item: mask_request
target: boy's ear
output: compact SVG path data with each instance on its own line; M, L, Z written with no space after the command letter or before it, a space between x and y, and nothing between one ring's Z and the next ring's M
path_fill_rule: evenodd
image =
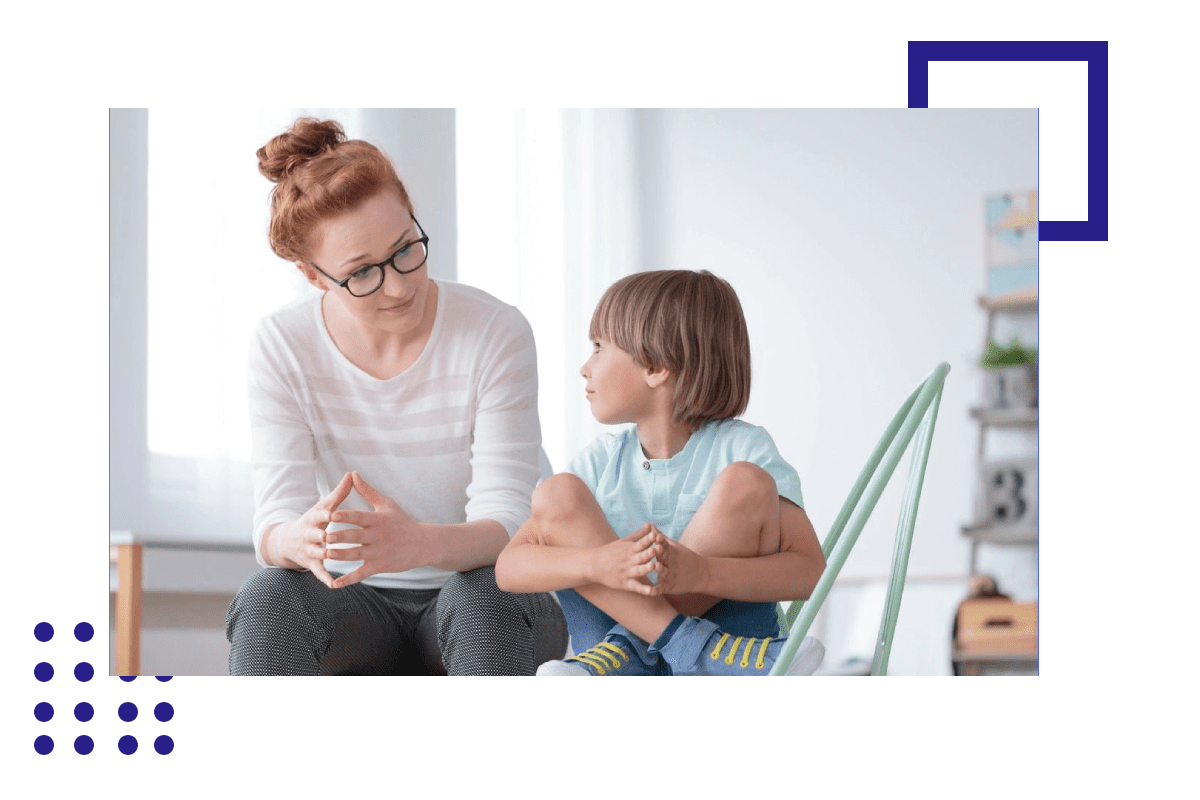
M672 376L671 371L665 367L659 368L645 367L645 377L647 384L650 388L657 388L667 383Z
M328 288L314 268L307 264L298 261L294 264L304 276L309 283L319 290L327 292Z

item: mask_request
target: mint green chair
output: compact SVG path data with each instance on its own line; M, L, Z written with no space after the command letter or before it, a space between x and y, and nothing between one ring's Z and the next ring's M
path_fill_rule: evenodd
M884 609L870 675L886 675L889 657L901 601L922 485L948 365L943 361L906 400L889 425L866 464L822 545L827 566L808 601L793 602L782 616L790 635L769 674L782 676L787 670L879 498L892 476L901 457L915 437L910 467L897 530Z

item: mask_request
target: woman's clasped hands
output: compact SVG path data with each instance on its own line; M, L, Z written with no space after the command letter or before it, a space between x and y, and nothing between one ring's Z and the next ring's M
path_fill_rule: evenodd
M283 567L308 570L330 589L344 588L380 572L400 572L435 562L431 537L393 500L372 487L356 472L348 472L334 489L298 519L276 525L269 534L269 544L264 545L269 563ZM335 578L325 567L325 559L336 561L363 561L353 572ZM370 511L339 509L348 496L355 490L372 507ZM358 527L329 531L329 523L344 523ZM332 548L330 544L346 544L351 546Z
M330 522L351 524L357 528L326 531L324 538L326 544L325 558L340 561L363 561L357 569L332 581L330 588L340 589L382 572L400 572L434 563L437 559L433 538L391 498L379 492L367 483L358 472L348 474L354 490L373 508L369 511L353 510L333 510ZM328 544L351 544L352 547L330 548Z
M329 588L333 588L334 579L325 568L323 561L326 556L326 529L331 520L331 515L348 496L353 487L352 473L347 473L333 490L315 504L299 518L273 526L265 534L261 545L264 559L270 565L292 569L308 570Z

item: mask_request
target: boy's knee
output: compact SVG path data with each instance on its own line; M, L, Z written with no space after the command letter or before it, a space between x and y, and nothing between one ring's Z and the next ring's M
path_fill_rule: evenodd
M590 491L585 483L575 475L568 473L561 473L550 477L535 489L532 498L532 514L535 518L546 521L557 521L567 518L582 508L586 502L593 499Z
M721 471L709 493L710 498L715 495L723 504L740 508L750 508L775 500L778 496L778 489L774 478L760 466L749 462L734 462Z

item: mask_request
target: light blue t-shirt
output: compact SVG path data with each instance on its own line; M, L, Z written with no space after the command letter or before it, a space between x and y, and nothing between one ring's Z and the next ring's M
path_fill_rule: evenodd
M743 461L757 464L776 480L779 495L803 507L799 477L794 468L781 458L773 440L765 429L736 419L709 422L691 435L682 451L669 459L647 459L643 452L635 428L601 436L579 453L566 469L589 487L618 537L628 536L650 521L671 539L678 540L722 470L733 463Z

